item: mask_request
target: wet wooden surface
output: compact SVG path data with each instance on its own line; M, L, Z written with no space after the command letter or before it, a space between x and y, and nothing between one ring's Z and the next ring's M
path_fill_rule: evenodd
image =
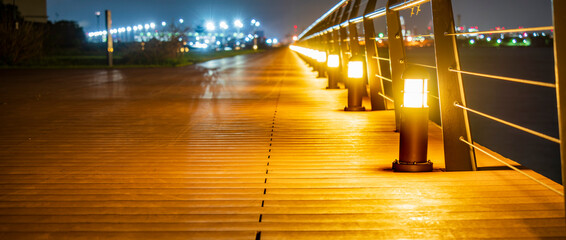
M286 49L265 53L212 61L200 65L181 68L104 70L0 70L0 239L381 239L411 239L494 238L513 239L566 238L563 198L514 171L444 172L440 129L431 124L429 138L429 157L435 164L435 173L392 173L390 164L398 155L398 133L394 132L393 112L343 112L347 90L324 90L325 80L316 78L298 57ZM556 188L561 186L535 173L527 171ZM481 156L480 166L493 166L497 164Z

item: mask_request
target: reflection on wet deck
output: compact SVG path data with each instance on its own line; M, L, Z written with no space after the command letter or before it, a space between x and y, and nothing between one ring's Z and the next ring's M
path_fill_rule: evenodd
M101 70L2 70L3 79L0 83L0 239L370 239L531 238L566 238L563 198L515 172L510 171L444 172L440 130L431 124L429 138L429 157L435 164L435 172L414 174L392 173L390 164L398 155L398 134L394 132L393 112L343 112L346 90L324 90L325 80L316 78L291 51L281 50L272 52L212 61L196 66L180 68ZM560 188L558 184L532 172L545 183ZM492 166L496 164L482 158L481 166Z

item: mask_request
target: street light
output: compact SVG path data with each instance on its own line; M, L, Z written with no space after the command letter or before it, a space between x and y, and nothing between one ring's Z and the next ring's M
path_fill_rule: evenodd
M216 28L214 23L210 21L211 22L207 22L206 25L206 29L209 31L214 31Z
M404 83L403 98L403 103L401 107L400 144L399 159L393 162L393 170L399 172L430 172L433 168L433 163L427 159L428 133L428 121L429 109L427 101L428 95L428 86L429 73L424 69L420 67L410 66L403 74Z
M179 19L179 23L181 23L181 24L185 21L182 19L183 18Z
M243 24L241 20L235 20L234 23L234 25L239 31L242 27L243 29Z
M221 21L223 22L220 22L219 27L224 30L228 29L229 28L226 22L225 21Z
M328 85L327 89L338 89L337 83L336 79L338 74L338 69L340 65L340 60L338 55L336 54L329 54L328 56L327 65L328 81Z
M164 21L162 21L161 25L164 27L168 24Z
M365 89L364 74L364 61L363 57L359 55L354 55L350 60L348 64L348 106L343 110L348 111L365 111L365 107L362 106L363 93Z
M255 27L260 27L260 25L261 25L259 21L256 21L255 23Z

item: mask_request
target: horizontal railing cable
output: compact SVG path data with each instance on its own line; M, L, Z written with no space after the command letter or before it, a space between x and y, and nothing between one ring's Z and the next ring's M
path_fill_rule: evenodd
M393 102L395 101L391 98L381 93L378 93L378 95L379 95L385 99L391 102Z
M408 37L416 38L423 37L434 37L434 34L426 34L428 35L423 35L409 36L405 36Z
M545 187L561 196L564 196L564 193L559 191L554 188L535 178L506 162L502 160L491 154L485 150L467 141L462 137L461 136L459 140L470 146L470 147L479 151L485 154L501 163L527 177Z
M451 34L445 33L446 36L455 36L468 35L475 34L473 35L480 34L486 34L507 33L525 32L540 31L549 31L554 30L554 27L550 26L545 26L547 27L540 27L526 28L510 29L504 30L484 31L478 32L458 33L453 33Z
M428 96L435 99L440 100L439 97L431 94L428 94Z
M407 62L407 64L411 65L424 67L427 68L436 69L436 67L434 66L422 64L417 63Z
M558 139L544 134L512 123L495 117L478 111L472 109L461 105L455 101L454 106L461 108L469 112L471 112L484 117L503 124L517 129L545 139L556 143L560 144L561 141Z
M387 78L378 74L375 74L375 76L389 82L393 82L393 80L389 78Z
M477 73L459 70L457 70L450 68L449 71L459 73L476 76L484 77L501 80L525 84L533 85L552 88L556 88L556 85L551 83L546 83L529 80L514 78L500 76L487 74Z
M389 61L391 60L389 58L385 58L374 56L375 57L371 57L378 60Z

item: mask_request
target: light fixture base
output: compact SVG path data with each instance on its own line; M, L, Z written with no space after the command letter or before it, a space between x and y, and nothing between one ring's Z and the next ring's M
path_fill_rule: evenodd
M365 107L361 106L354 106L352 107L346 107L345 106L344 111L366 111Z
M393 163L393 170L396 172L432 172L433 168L433 164L429 159L427 162L423 162L419 163L415 162L412 163L402 162L396 159Z

